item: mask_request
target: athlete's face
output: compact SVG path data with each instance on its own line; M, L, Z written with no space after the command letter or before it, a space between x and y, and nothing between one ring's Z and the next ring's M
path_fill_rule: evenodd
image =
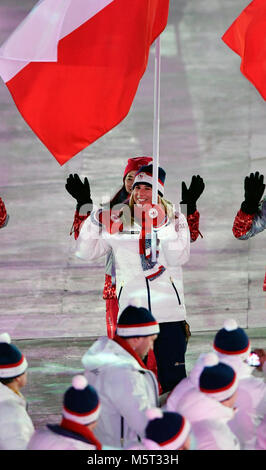
M152 336L143 337L139 337L138 339L138 343L135 349L135 350L139 356L143 359L145 358L150 350L153 350L154 342L156 339L158 335L150 335Z
M133 193L133 197L134 203L142 206L146 204L152 204L152 188L149 186L145 184L137 184L134 188Z

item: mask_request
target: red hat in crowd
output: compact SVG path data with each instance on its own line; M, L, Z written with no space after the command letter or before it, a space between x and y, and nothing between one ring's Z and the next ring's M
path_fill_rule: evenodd
M131 171L136 171L140 169L143 165L146 165L153 160L152 157L148 157L144 156L143 157L139 157L129 158L128 161L127 165L124 172L123 179L125 178L127 174Z

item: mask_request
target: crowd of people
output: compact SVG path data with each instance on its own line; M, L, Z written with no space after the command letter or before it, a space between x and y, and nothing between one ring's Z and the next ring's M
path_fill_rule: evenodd
M83 374L73 376L72 384L62 396L62 417L60 422L35 429L27 410L26 401L21 392L27 381L28 361L6 333L0 335L0 449L5 450L155 450L266 450L266 390L264 381L266 370L266 350L258 349L260 377L253 375L254 368L248 363L251 350L250 340L244 329L240 328L234 320L226 320L223 326L213 337L213 349L201 354L187 377L182 379L166 396L160 394L157 377L145 364L145 358L160 334L160 326L149 310L143 307L127 306L118 318L116 334L113 339L106 336L98 338L81 358L84 369Z
M182 267L190 258L190 244L200 236L197 202L206 185L200 175L193 175L189 187L183 180L181 204L186 206L185 214L164 197L166 173L162 167L158 169L158 199L154 204L152 191L154 171L152 157L138 157L129 159L123 174L123 185L110 201L95 209L92 199L88 178L82 182L78 174L68 176L66 189L77 202L71 231L74 235L76 256L89 262L101 257L106 257L103 296L106 302L106 334L97 339L81 359L84 373L75 377L63 397L61 423L34 430L21 389L26 385L28 363L22 352L12 343L8 333L0 334L0 449L55 450L109 449L124 450L241 450L266 449L265 416L266 407L265 384L265 350L258 350L260 377L254 376L252 367L249 363L251 344L246 332L232 319L226 319L223 326L214 337L212 350L200 355L191 371L187 374L185 356L191 332L187 320L183 284ZM256 172L245 179L245 198L234 222L233 233L238 239L246 239L265 228L265 199L261 200L265 187L262 175ZM7 214L2 204L2 228L6 225Z

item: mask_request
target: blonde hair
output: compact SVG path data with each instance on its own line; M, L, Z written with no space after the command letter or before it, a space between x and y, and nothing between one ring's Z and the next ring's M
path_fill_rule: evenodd
M125 226L130 226L134 224L134 206L135 202L134 201L133 194L131 194L128 205L129 209L130 210L123 210L122 208L121 214L120 216ZM175 217L173 205L171 202L158 195L158 204L161 204L164 208L166 213L169 218L169 219L173 219Z

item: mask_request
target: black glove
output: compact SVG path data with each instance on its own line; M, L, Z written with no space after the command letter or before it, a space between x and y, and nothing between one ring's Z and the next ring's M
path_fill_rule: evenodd
M186 184L183 180L182 185L182 199L181 204L186 204L187 206L187 215L193 214L196 210L196 202L199 198L203 191L205 187L205 185L203 180L198 174L197 176L193 175L189 188L187 188Z
M250 175L245 178L244 184L245 198L241 205L241 210L248 214L255 214L258 210L259 203L262 198L265 188L264 180L264 176L258 172L254 173L250 173Z
M71 196L77 200L77 204L76 208L79 212L80 207L85 204L92 204L93 202L91 198L90 186L87 177L85 177L84 182L82 182L78 174L70 174L68 178L67 177L67 182L65 186L66 189Z

